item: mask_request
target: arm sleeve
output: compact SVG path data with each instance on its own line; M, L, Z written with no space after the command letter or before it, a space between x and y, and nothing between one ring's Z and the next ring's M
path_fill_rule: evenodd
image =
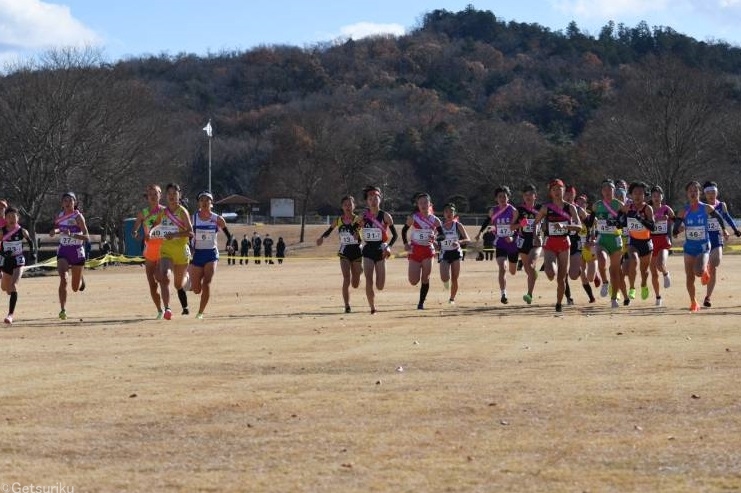
M396 241L398 237L398 234L394 225L392 223L389 227L392 236L390 241L388 244L389 247L393 246L393 245Z
M334 225L331 225L321 236L322 238L326 238L329 237L334 228Z
M485 232L486 229L490 226L491 222L491 218L489 217L487 217L482 224L479 231L479 235Z
M675 216L672 229L672 234L675 236L679 234L679 230L683 220L680 216Z
M722 217L731 228L736 233L739 231L733 219L730 215L726 210L722 210Z
M409 229L410 229L409 225L405 224L403 225L401 232L401 237L404 245L408 245L408 241L407 234Z
M725 229L726 224L721 214L719 214L716 210L712 210L714 211L708 215L718 220L720 224L721 229Z

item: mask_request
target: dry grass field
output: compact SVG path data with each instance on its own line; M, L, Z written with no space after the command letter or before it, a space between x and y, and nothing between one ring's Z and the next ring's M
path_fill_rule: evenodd
M293 248L284 265L219 266L205 320L176 314L171 321L155 321L141 266L119 266L87 271L88 290L69 296L67 321L58 321L57 278L52 275L22 279L15 325L0 329L0 481L3 491L54 485L78 492L117 491L434 492L547 491L741 491L741 256L726 256L712 307L690 315L678 254L669 258L675 284L665 294L665 307L655 308L651 298L613 311L604 297L591 306L578 283L573 287L577 304L554 316L555 286L541 277L532 307L522 303L524 274L509 277L510 305L501 306L492 262L465 261L457 305L450 306L438 276L434 274L426 311L415 310L418 291L406 283L406 259L389 261L387 288L377 296L378 314L370 316L362 287L352 293L353 314L343 314L338 263L333 256L337 239L333 237L320 248ZM297 241L297 226L260 228L260 232L286 236L289 246ZM311 226L306 237L310 245L325 227ZM234 227L240 235L256 228ZM190 293L192 311L198 298Z

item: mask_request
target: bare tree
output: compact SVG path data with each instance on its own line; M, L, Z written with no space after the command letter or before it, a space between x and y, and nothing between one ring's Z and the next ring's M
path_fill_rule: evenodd
M721 155L718 150L723 144L718 129L724 126L723 100L726 89L723 80L714 74L688 68L673 58L657 58L646 62L636 69L626 69L624 75L624 87L614 103L602 110L587 130L582 143L586 150L589 161L595 166L603 168L608 176L642 180L663 186L669 202L678 200L687 181L705 176L715 168Z

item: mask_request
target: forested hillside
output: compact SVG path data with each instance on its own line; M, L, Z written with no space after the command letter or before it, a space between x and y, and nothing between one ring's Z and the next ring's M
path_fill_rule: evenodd
M516 189L529 182L542 186L555 175L594 196L603 177L638 179L662 185L673 203L682 202L684 184L691 179L719 181L724 198L741 207L741 49L723 43L698 41L664 27L605 25L597 36L585 34L573 23L558 33L538 25L499 21L495 13L468 8L462 12L430 11L409 35L333 42L310 47L270 46L206 57L165 55L105 64L89 53L60 51L0 79L0 117L2 121L0 164L6 176L20 177L17 186L7 182L4 192L33 218L43 217L62 189L74 188L104 224L115 224L135 208L147 181L181 181L190 196L206 186L208 140L202 128L210 117L213 125L213 190L218 197L237 192L266 202L271 197L292 197L307 214L334 208L344 193L359 194L364 184L375 183L384 188L388 209L405 210L414 191L428 190L437 204L453 199L463 211L484 211L496 186L504 183Z

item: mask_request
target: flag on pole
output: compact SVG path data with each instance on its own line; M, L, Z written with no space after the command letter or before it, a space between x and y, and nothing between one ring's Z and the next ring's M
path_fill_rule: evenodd
M206 133L209 138L211 138L213 135L213 129L211 123L211 121L210 118L207 124L203 129Z

